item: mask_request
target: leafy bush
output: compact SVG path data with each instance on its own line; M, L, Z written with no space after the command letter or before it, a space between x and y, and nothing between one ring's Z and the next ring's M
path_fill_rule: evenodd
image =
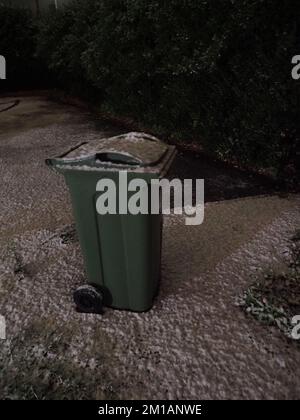
M33 55L35 48L34 39L35 29L30 14L23 10L17 10L8 7L0 6L0 54L6 58L7 64L7 84L12 85L19 85L21 80L29 77L31 73L31 68L33 60Z
M46 60L61 82L78 92L85 92L103 101L107 109L117 113L135 118L152 128L156 132L191 139L199 139L206 147L226 159L266 166L275 166L282 171L295 155L295 151L299 143L299 120L298 116L300 84L291 79L291 59L299 50L300 41L297 32L298 0L246 0L242 2L237 0L177 0L141 2L137 0L77 0L64 9L49 15L42 21L40 29L39 54Z
M263 277L261 274L255 277L255 281L244 293L241 297L237 299L237 304L248 314L252 315L259 321L268 325L276 326L289 337L292 338L292 331L294 326L292 323L292 318L299 313L300 307L300 230L297 230L289 245L289 251L286 255L286 261L282 264L282 268L281 272L277 272L271 268Z

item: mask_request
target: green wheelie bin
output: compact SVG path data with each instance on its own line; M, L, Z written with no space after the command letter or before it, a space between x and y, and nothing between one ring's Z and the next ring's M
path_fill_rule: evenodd
M128 188L130 181L140 178L150 185L153 179L159 179L165 175L173 160L176 153L175 147L168 145L152 136L142 133L129 133L123 135L81 143L58 157L47 159L46 163L63 175L70 192L75 221L87 274L87 284L80 287L74 292L74 299L78 312L101 313L104 306L141 312L152 308L153 300L158 290L160 274L162 227L162 213L151 214L151 198L149 193L148 213L133 214L121 212L119 208L120 196ZM97 210L97 200L103 192L97 191L98 182L104 179L112 180L116 188L117 210L115 214L100 214ZM126 184L120 185L120 172L126 173ZM133 193L127 190L128 201Z

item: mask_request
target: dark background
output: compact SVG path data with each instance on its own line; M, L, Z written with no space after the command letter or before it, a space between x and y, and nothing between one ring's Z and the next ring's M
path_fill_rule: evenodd
M39 10L0 6L0 53L7 59L7 81L1 81L2 90L42 88L59 88L88 101L110 115L133 119L155 134L167 137L172 141L197 144L200 148L222 160L239 166L265 172L282 182L297 183L299 171L299 126L300 82L291 79L292 57L300 53L299 19L300 7L298 0L259 0L233 1L176 0L143 2L136 0L76 0L57 10L53 7Z

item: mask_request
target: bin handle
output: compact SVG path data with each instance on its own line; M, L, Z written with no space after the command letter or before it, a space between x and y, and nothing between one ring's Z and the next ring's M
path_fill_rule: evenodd
M111 151L107 150L108 151L103 151L95 153L95 159L100 161L104 163L121 164L123 164L135 166L140 166L142 163L142 161L130 154L118 152Z

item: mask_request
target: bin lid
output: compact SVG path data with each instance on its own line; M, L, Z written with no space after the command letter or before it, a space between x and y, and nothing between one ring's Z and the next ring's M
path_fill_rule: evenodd
M78 169L79 170L87 169L96 170L107 170L111 167L114 171L123 168L137 172L142 172L147 171L159 173L166 170L173 159L176 151L174 146L169 146L156 138L148 134L135 132L129 133L109 138L103 138L81 143L71 149L58 157L46 160L46 163L60 170Z
M125 165L148 166L155 165L164 155L167 152L168 146L154 137L143 133L129 133L124 135L98 140L94 140L90 142L81 144L80 146L68 152L62 157L65 162L95 157L97 166L101 166L101 164L120 164Z

